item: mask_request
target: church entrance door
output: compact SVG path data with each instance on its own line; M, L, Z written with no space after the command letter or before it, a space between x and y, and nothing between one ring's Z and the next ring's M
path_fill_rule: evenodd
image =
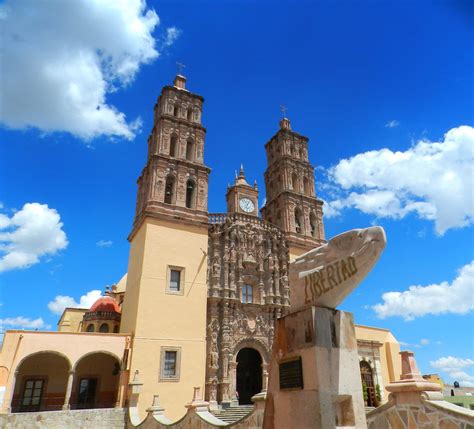
M242 348L237 355L237 389L240 405L248 404L252 404L251 397L261 391L262 387L262 358L257 350L250 348Z

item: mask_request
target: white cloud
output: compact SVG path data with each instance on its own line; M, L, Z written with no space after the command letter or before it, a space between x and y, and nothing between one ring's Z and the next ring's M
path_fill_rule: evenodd
M372 307L379 318L385 318L393 316L398 316L402 317L407 321L429 314L437 315L449 313L458 314L467 314L474 309L474 261L460 268L458 275L450 285L447 281L426 286L411 286L405 291L401 292L395 291L384 293L382 296L383 303L378 303Z
M173 26L166 29L166 34L165 38L164 43L163 42L164 47L168 47L174 44L174 43L180 35L182 31Z
M399 126L400 124L401 123L397 120L392 120L390 121L385 124L385 127L390 128L394 128Z
M456 358L458 357L449 356L440 358L434 361L430 361L430 365L434 368L440 370L445 373L454 381L458 381L462 386L469 387L474 387L474 377L463 370L474 366L474 360L470 359Z
M52 255L67 247L68 243L66 235L62 229L63 225L60 220L60 216L56 210L49 208L47 204L31 203L27 203L10 218L6 215L0 214L0 272L15 269L26 268L39 262L41 256L46 255Z
M42 318L32 319L27 318L20 316L19 317L11 318L0 319L0 331L4 331L6 329L49 329L50 325L45 324Z
M79 302L76 302L74 298L70 296L65 296L59 295L54 298L54 300L49 302L48 305L49 310L55 314L61 315L65 308L84 308L89 309L92 305L101 295L101 290L92 290L83 295L80 297Z
M100 240L95 244L99 247L111 247L113 243L113 241L109 240Z
M419 141L411 148L403 152L394 152L387 148L361 153L349 159L344 159L329 170L329 179L338 187L339 195L327 203L326 216L338 216L345 208L355 208L365 213L381 217L398 219L403 218L412 212L417 214L420 218L435 221L436 232L442 236L448 229L463 227L474 222L473 184L474 180L474 128L467 126L461 126L447 131L442 142Z
M425 345L429 345L430 344L430 340L426 339L421 339L420 341L420 345L425 346Z
M107 102L106 95L132 82L143 64L149 63L159 56L152 33L160 21L154 10L147 9L145 0L85 0L44 2L33 0L7 0L0 8L0 24L2 28L1 53L2 57L1 106L0 121L6 126L17 129L35 127L46 132L65 131L87 140L103 135L133 139L141 120L128 122L123 112ZM170 42L173 37L172 31L169 36Z

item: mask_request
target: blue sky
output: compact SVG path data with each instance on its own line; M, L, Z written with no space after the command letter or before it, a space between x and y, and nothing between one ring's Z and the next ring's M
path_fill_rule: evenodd
M376 224L384 226L388 240L386 251L371 274L341 306L354 314L357 323L389 328L405 348L414 349L423 373L439 372L447 381L460 380L465 384L474 383L473 148L473 9L469 1L221 2L149 2L144 9L137 0L123 6L115 2L51 2L39 10L36 2L3 2L0 16L6 29L0 111L0 269L0 320L3 330L18 327L55 328L62 306L89 303L105 285L117 282L127 270L128 241L135 205L136 180L146 160L146 140L152 125L152 108L162 86L172 82L178 61L185 62L189 89L206 97L202 121L207 128L205 161L211 167L209 212L225 212L225 189L242 162L248 179L259 183L261 204L265 197L263 174L266 167L264 144L277 131L281 104L285 104L294 130L310 138L310 160L316 167L316 191L327 202L325 223L327 238L352 228Z

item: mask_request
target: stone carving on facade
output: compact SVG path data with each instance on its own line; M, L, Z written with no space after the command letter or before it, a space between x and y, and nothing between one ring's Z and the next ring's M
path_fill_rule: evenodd
M209 248L208 253L209 263L208 336L207 345L209 358L206 378L206 398L211 401L215 394L218 401L229 400L235 397L237 367L235 360L240 344L259 344L258 348L266 353L262 358L263 364L270 354L276 318L287 311L289 300L286 280L280 280L281 276L286 274L288 259L288 248L284 237L277 228L257 218L250 218L245 215L234 214L228 215L223 223L211 226L209 234ZM252 287L252 303L242 303L242 289L246 284ZM213 391L213 380L217 376L217 392Z

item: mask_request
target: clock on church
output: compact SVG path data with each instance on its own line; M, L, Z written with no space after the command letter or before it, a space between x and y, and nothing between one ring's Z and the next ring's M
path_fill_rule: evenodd
M255 207L254 203L248 198L241 198L239 202L239 205L241 209L245 212L250 213L254 211Z

